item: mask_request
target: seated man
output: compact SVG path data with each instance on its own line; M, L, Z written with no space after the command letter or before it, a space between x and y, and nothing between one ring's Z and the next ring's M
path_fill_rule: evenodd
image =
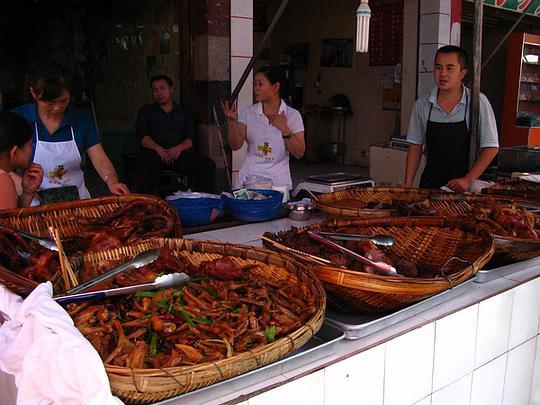
M140 139L141 149L139 160L139 171L137 183L137 192L145 194L154 194L155 185L159 180L159 173L163 168L170 169L182 174L192 176L196 183L193 188L199 191L210 192L214 191L215 162L211 159L195 154L192 148L193 144L192 140L195 134L193 122L190 114L173 101L174 86L171 78L165 75L157 75L151 79L152 96L156 102L142 106L138 113L136 123L136 132Z

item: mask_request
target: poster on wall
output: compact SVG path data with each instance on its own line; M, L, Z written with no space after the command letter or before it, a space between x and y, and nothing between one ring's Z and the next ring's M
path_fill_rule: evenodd
M386 66L395 65L401 61L402 57L403 27L403 0L379 0L378 2L370 3L371 13L369 43L369 66Z
M322 39L321 44L321 50L320 67L343 67L348 68L352 67L353 45L353 38L348 38L346 39Z

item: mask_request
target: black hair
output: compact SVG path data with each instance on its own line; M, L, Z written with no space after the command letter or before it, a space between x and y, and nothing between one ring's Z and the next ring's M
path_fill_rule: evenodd
M289 95L290 85L282 69L277 66L267 65L260 68L257 72L263 74L269 80L271 84L280 83L279 92L280 98L285 99Z
M452 45L447 45L438 49L435 56L435 61L437 58L437 56L441 53L447 54L456 53L458 57L458 61L463 69L467 69L468 63L468 56L466 50L458 46Z
M52 62L44 62L33 65L27 76L27 84L28 90L32 89L38 100L51 101L61 96L64 90L71 92L72 81L70 76L66 69L60 64Z
M32 137L32 129L25 119L14 113L6 111L0 111L0 155L10 151L14 146L23 147Z
M172 79L168 76L163 74L159 74L154 76L150 79L150 86L152 86L154 82L161 80L165 81L169 86L169 87L173 87L173 83Z

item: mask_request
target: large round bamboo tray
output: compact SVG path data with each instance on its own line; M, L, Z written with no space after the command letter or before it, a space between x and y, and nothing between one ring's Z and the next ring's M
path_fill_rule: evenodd
M123 257L131 257L145 250L166 246L175 252L189 259L194 265L199 265L201 261L212 260L225 255L240 265L255 263L259 265L251 270L259 272L272 281L289 280L299 280L309 289L315 298L317 310L312 318L304 325L292 333L260 348L238 354L230 358L204 364L160 369L132 369L109 365L105 365L113 393L127 403L138 404L155 402L213 384L274 362L305 344L321 328L325 310L325 292L320 282L304 265L287 256L264 249L216 242L175 239L154 238L137 245L129 245L121 248L83 256L84 266L96 266L100 261L117 259Z
M163 236L180 237L182 233L180 221L176 209L163 200L153 196L131 194L123 196L114 196L57 203L36 207L0 211L0 223L16 228L30 232L36 235L49 237L49 225L59 230L62 238L75 237L88 228L84 225L80 224L73 220L73 216L96 218L120 208L134 201L143 201L153 208L155 212L173 218L174 225L172 234ZM0 282L15 292L24 296L28 295L37 285L37 283L0 266ZM56 288L57 277L52 281Z
M178 237L183 236L180 221L176 209L165 201L155 196L135 194L120 196L112 196L56 203L35 207L0 211L0 223L30 232L40 236L50 236L48 226L58 228L62 237L76 236L88 228L84 225L80 224L73 220L74 216L78 217L97 218L103 215L114 211L134 201L143 201L154 209L156 213L165 215L174 219L174 230L172 235L162 235L165 236Z
M423 201L430 196L431 190L426 189L378 187L361 187L319 195L314 202L316 207L329 216L338 217L377 218L395 216L397 212L393 209L371 209L365 208L361 209L338 207L335 204L340 201L347 200L356 200L365 203L390 203L394 200L399 200L409 202Z
M452 217L457 216L464 216L471 212L472 204L484 201L491 198L504 203L515 203L535 206L539 205L538 201L528 200L519 197L509 196L469 195L447 193L437 190L398 188L359 188L325 194L318 196L315 202L316 206L329 216L337 218L380 218L398 215L395 210L348 209L336 207L334 203L340 200L355 199L364 202L379 202L388 203L395 199L411 202L429 200L430 207L440 216ZM534 240L518 238L494 234L496 245L494 259L497 264L505 264L533 258L540 254L540 240Z
M512 203L532 205L538 204L538 202L514 197L510 197L478 195L459 195L444 193L433 193L430 199L430 205L439 215L448 217L463 216L471 212L472 208L472 204L484 201L488 198L494 198L498 201ZM495 243L495 251L493 259L497 265L513 263L519 261L531 259L540 255L540 240L527 239L501 235L494 233ZM535 214L536 224L540 224L540 217Z
M322 265L301 256L295 256L300 260L310 263L310 268L323 283L328 295L328 301L330 305L344 311L366 313L386 312L404 307L434 295L469 279L489 261L494 251L494 241L492 236L487 233L475 234L462 230L456 221L450 221L444 218L432 217L419 217L415 218L389 218L346 220L330 220L319 224L295 229L277 234L283 238L289 231L298 234L308 231L324 229L338 232L343 227L354 227L357 234L384 234L394 236L397 240L390 249L399 257L412 261L419 267L438 270L444 267L446 275L432 278L419 278L386 276L371 274L335 267ZM272 244L266 243L269 248L277 249Z

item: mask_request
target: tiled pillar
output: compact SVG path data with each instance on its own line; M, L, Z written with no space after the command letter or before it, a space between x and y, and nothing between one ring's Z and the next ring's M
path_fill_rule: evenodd
M223 116L219 111L220 107L220 101L227 99L230 93L230 76L229 72L230 60L230 0L207 0L191 2L190 18L192 31L192 53L194 82L192 90L192 109L197 127L199 149L201 153L213 159L216 163L217 170L216 181L217 192L226 189L225 165L212 109L217 108L218 115ZM222 132L225 132L224 122L221 123Z
M231 10L231 69L230 73L231 89L234 89L250 60L253 53L253 0L230 0ZM253 75L249 75L239 94L238 101L238 111L253 103ZM232 158L233 184L244 159L246 151L246 144L241 149L232 153Z
M461 0L420 0L420 7L419 55L418 76L418 95L429 91L434 84L433 79L433 75L434 57L438 48L450 44L459 45L460 37Z

